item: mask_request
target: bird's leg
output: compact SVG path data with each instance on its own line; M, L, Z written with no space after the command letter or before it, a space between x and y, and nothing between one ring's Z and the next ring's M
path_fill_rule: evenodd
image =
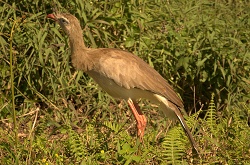
M142 143L143 139L144 133L146 127L147 121L146 117L142 114L142 112L139 107L139 106L136 102L129 98L127 101L129 106L130 106L130 108L137 122L137 133Z

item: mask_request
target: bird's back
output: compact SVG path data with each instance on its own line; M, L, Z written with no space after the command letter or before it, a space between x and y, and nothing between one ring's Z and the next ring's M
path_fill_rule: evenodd
M178 107L183 108L183 104L181 100L173 89L168 83L160 74L141 59L135 55L131 53L119 49L105 48L97 49L90 49L85 52L90 58L92 62L87 62L92 64L88 71L91 77L93 77L96 81L104 81L102 80L96 80L98 76L99 77L103 77L99 79L103 79L105 76L110 82L113 82L122 87L126 89L131 89L135 88L146 91L149 91L163 96ZM100 84L104 82L97 83Z

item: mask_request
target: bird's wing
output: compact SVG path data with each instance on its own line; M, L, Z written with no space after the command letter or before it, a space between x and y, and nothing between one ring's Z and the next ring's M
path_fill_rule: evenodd
M129 52L117 49L108 49L105 48L101 49L92 49L87 53L93 57L97 55L99 60L92 60L97 61L94 65L93 69L96 71L109 78L119 85L124 87L128 89L133 88L138 88L143 90L147 90L161 95L165 97L170 101L179 107L183 108L183 103L171 86L168 83L158 72L151 67L145 62L137 56Z

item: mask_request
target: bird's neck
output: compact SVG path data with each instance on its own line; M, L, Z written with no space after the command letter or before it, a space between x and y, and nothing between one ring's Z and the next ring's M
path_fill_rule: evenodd
M69 35L70 46L71 50L71 57L72 63L75 68L79 70L87 71L89 67L88 66L89 61L90 59L88 54L87 53L88 48L85 45L82 35L83 34L79 32L79 34L74 36L73 35Z
M71 49L74 49L79 47L86 48L83 38L82 33L80 32L77 34L71 34L70 33L69 38Z

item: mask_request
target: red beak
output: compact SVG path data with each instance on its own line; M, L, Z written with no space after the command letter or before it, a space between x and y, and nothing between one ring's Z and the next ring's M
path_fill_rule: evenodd
M48 14L46 18L49 18L55 20L53 21L57 21L57 19L54 14Z

